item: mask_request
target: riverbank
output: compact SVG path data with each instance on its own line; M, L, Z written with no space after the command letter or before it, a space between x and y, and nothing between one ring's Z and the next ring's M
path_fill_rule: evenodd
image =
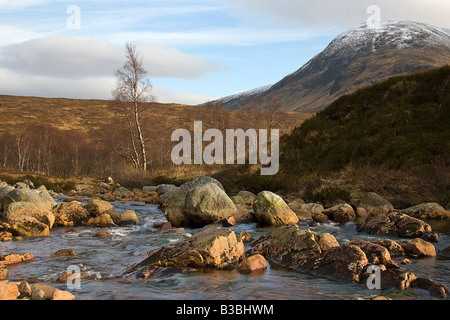
M413 216L418 213L421 218L428 208L401 210L384 205L367 205L363 202L357 207L343 203L328 208L318 204L302 203L301 199L290 199L270 193L253 195L249 192L243 192L238 196L227 195L220 187L220 182L208 177L200 177L180 186L158 185L129 191L103 182L94 185L78 185L67 195L58 195L51 211L55 218L48 235L18 238L11 233L13 240L0 243L2 256L8 253L33 254L34 260L8 266L8 280L12 282L27 280L51 285L66 291L68 283L60 280L70 266L79 266L81 276L80 289L70 290L79 300L130 299L245 299L281 300L352 299L364 299L382 295L392 299L441 299L447 294L449 262L448 258L449 232L445 209L439 221L441 229L433 229L430 224ZM382 290L369 290L366 284L368 278L367 267L373 264L384 267L381 279L392 279L389 283L382 280ZM266 262L266 266L252 272L243 272L242 263L260 254ZM163 251L171 255L165 256L172 264L142 263ZM269 224L266 215L275 216L282 214L291 218L284 224ZM94 226L87 221L104 215L104 209L111 220ZM57 257L53 254L63 249L73 249L77 255ZM226 217L210 222L204 216L215 216L222 211L226 212ZM66 209L64 219L59 209L65 207L80 210L72 217ZM237 211L230 217L229 211L221 210L231 202ZM178 224L173 217L175 213L187 219ZM205 204L218 199L221 206L209 206ZM359 265L349 273L348 268L340 269L340 266ZM100 206L95 198L109 200ZM83 211L87 214L84 220L78 219ZM135 213L135 220L130 219L130 209ZM375 214L374 208L387 212ZM213 198L206 201L208 194L214 194ZM334 271L327 270L326 266L334 266ZM127 218L121 219L123 212L127 212ZM336 256L344 257L339 264ZM143 267L130 270L133 265ZM166 224L168 220L173 222L171 227ZM157 261L164 261L160 255ZM214 252L207 251L213 246ZM283 241L277 240L281 234Z

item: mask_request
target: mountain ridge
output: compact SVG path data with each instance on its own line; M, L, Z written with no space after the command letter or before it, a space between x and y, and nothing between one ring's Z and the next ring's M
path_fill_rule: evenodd
M362 24L339 35L321 52L296 71L288 75L275 84L267 86L267 90L261 91L255 94L254 90L244 92L217 100L223 103L224 108L235 109L242 109L248 101L255 98L266 98L271 95L276 96L281 102L283 110L306 112L317 112L323 109L341 95L351 93L360 88L377 83L392 76L430 69L450 63L450 36L448 31L423 23L408 21L395 22L391 21L383 21L378 29L367 28L367 24Z

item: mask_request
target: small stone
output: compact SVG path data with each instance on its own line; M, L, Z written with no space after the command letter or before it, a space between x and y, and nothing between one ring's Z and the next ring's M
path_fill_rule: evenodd
M58 257L73 256L77 256L77 254L75 250L73 249L62 249L52 254L51 257Z
M103 230L99 230L95 235L95 237L99 237L104 238L112 237L112 234L106 230L102 229Z
M26 281L22 281L19 285L18 287L20 295L19 297L20 299L25 298L30 298L32 294L32 290L30 285Z
M256 254L256 255L251 256L240 263L237 269L240 273L246 274L267 269L267 262L265 258L261 255L260 254Z

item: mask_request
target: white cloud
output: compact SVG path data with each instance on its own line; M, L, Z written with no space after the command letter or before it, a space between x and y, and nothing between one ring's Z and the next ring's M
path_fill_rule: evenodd
M125 60L123 47L112 44L104 40L97 40L86 38L53 36L35 39L3 47L0 51L0 66L11 70L17 73L73 79L100 76L111 76L117 68L121 66ZM227 70L226 68L215 63L180 51L163 45L152 45L144 43L136 43L137 49L140 55L144 60L144 64L149 73L150 77L164 77L188 79L192 79L201 77L208 73Z
M124 33L117 33L110 36L111 40L123 42L127 39L139 39L151 43L159 43L171 46L181 46L185 47L194 46L250 46L264 44L274 44L278 43L299 41L311 38L321 33L313 33L309 30L305 30L299 31L298 29L286 28L281 29L273 28L256 28L234 27L229 28L196 30L192 30L172 32L154 32L148 31Z
M47 1L45 0L0 0L0 10L4 11L9 10L15 10L37 5Z
M441 27L450 27L450 1L446 0L379 0L375 1L371 0L347 0L343 1L327 0L320 1L302 0L224 0L235 14L244 15L260 21L267 21L273 24L279 25L302 26L331 26L336 25L347 28L352 27L367 20L368 16L366 12L369 5L377 4L381 9L381 16L382 20L410 20L427 23Z
M0 69L0 83L2 83L2 94L10 95L29 96L34 96L54 98L93 99L100 99L109 100L112 98L111 91L114 89L115 81L114 77L89 77L82 79L57 78L46 76L33 75L25 77L19 74L8 71L10 70ZM165 88L154 86L153 91L157 101L163 103L173 103L197 105L218 98L192 93L178 92Z

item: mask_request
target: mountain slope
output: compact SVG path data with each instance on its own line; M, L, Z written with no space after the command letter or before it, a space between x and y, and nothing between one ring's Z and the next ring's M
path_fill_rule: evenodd
M281 101L283 109L304 112L316 112L322 110L341 95L351 93L360 88L377 83L391 76L439 67L450 63L450 35L442 30L426 24L414 22L383 22L379 29L369 29L365 23L340 35L332 41L326 49L312 59L300 69L286 77L266 90L257 94L250 93L247 97L245 93L240 94L240 99L224 98L224 107L232 109L241 108L246 98L267 97L274 94Z
M282 190L296 193L298 197L311 202L327 200L330 206L334 200L348 200L369 191L383 195L397 207L406 207L425 202L437 202L450 209L450 65L436 69L393 77L376 85L361 89L350 95L342 96L312 118L306 121L290 134L283 137L280 142L280 171L276 176L263 177L257 172L253 174L235 169L216 176L224 181L229 177L227 187L231 186L237 189L258 192L264 190Z

